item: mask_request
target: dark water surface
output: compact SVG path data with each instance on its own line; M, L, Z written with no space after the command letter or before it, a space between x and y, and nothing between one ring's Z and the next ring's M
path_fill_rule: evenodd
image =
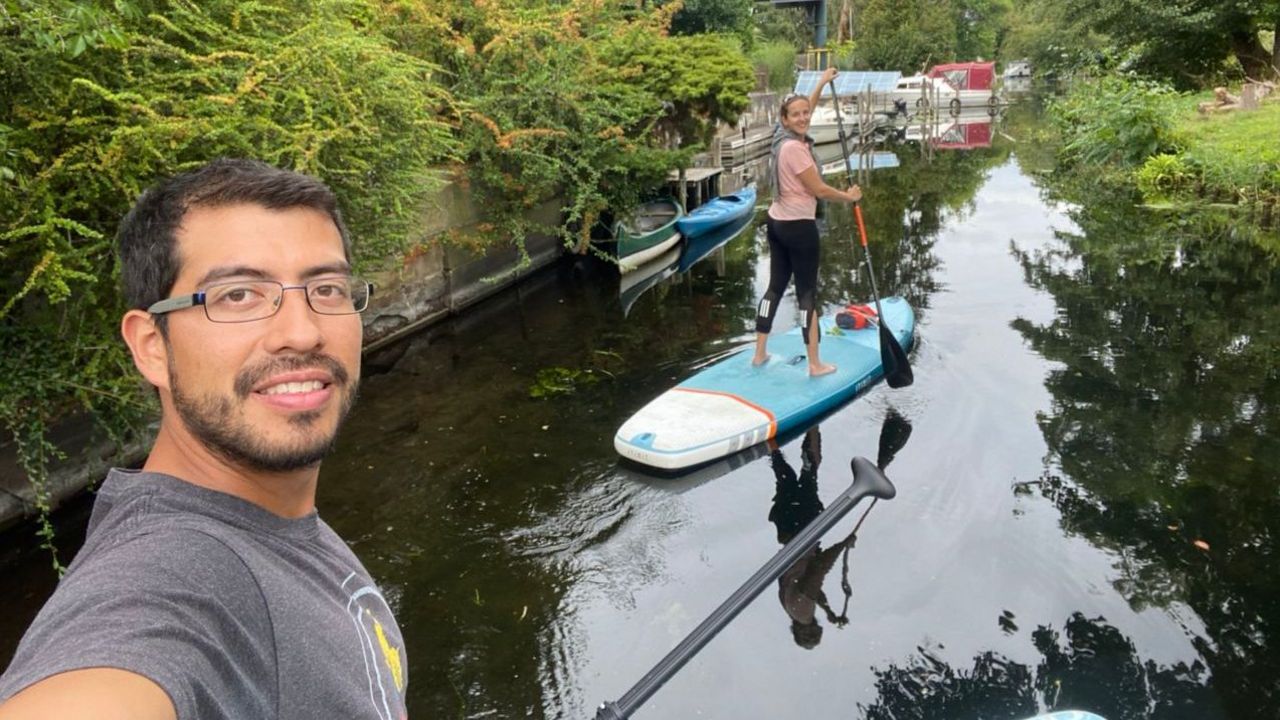
M771 456L758 450L689 477L657 480L617 464L612 434L632 412L701 365L752 340L754 304L767 280L767 245L754 226L710 258L646 291L623 316L616 278L591 265L559 268L371 360L360 401L322 475L319 507L379 579L405 631L410 670L410 711L418 718L588 718L601 700L616 699L773 554L789 534L850 485L853 456L875 457L884 421L894 413L911 424L910 438L887 468L898 498L853 510L789 576L788 593L771 586L642 708L636 718L1020 718L1048 708L1088 709L1110 718L1279 718L1280 569L1277 558L1280 289L1275 238L1244 229L1236 219L1142 214L1128 200L1091 192L1087 182L1052 179L1033 106L1014 108L989 147L960 151L899 144L900 167L873 171L865 203L881 291L906 296L918 310L920 342L912 354L916 383L899 391L877 386ZM832 305L869 296L848 208L832 208L824 220L823 299ZM799 318L788 294L776 330L793 327Z

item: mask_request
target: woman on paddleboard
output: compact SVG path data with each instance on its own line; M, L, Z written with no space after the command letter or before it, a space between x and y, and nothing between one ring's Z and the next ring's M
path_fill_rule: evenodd
M824 375L835 371L835 365L821 363L818 350L820 334L817 319L817 284L819 257L819 234L815 218L817 199L854 203L861 199L861 189L855 184L847 191L834 188L823 181L812 148L814 141L807 135L811 113L823 89L837 74L836 68L827 68L810 96L791 95L783 100L772 146L774 196L767 215L767 237L770 250L770 282L766 293L759 303L756 323L757 339L753 365L762 365L768 361L767 342L779 302L793 274L795 278L797 303L804 316L803 326L810 376Z

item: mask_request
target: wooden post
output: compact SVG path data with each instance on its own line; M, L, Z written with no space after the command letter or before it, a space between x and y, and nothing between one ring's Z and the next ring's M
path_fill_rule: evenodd
M1243 110L1255 110L1259 108L1258 90L1258 86L1250 82L1248 82L1243 85L1240 99L1241 103L1240 108Z

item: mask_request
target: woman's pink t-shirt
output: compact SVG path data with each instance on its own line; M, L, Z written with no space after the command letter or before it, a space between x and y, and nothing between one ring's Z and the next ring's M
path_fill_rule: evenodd
M802 171L815 166L808 145L800 140L787 140L782 143L779 153L777 178L779 186L767 214L776 220L792 220L815 219L817 198L806 190L799 176Z

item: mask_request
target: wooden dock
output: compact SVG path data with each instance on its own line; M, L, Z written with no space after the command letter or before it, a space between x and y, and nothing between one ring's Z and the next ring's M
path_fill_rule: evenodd
M730 167L741 165L768 154L773 134L773 125L741 130L734 134L722 135L719 140L719 157L721 165Z
M674 197L681 198L684 202L686 210L692 210L707 201L720 195L720 177L725 169L721 167L694 167L685 170L684 191L683 196L680 192L678 171L672 171L668 174L667 183Z

